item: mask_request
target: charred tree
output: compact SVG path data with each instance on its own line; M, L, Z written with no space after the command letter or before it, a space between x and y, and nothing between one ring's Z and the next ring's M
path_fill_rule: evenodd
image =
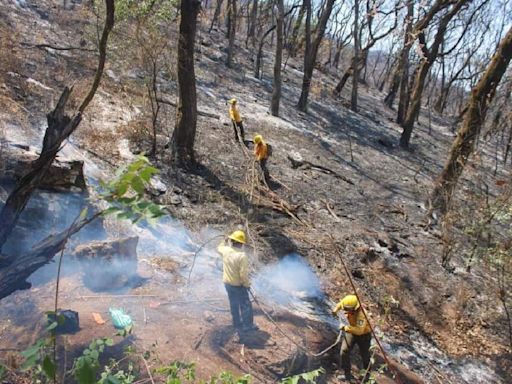
M287 46L289 53L291 57L295 57L297 54L298 41L300 28L301 28L303 21L308 5L308 0L303 0L301 7L298 13L297 18L294 23L290 38L289 38Z
M227 68L232 68L233 64L233 60L235 48L236 23L237 13L236 0L228 0L228 26L227 30L228 42L228 46L226 64Z
M40 186L63 143L76 129L80 123L84 112L92 100L99 86L102 76L106 59L106 52L108 37L113 27L115 10L114 0L106 0L106 18L99 44L99 58L98 65L91 88L79 107L77 112L71 117L65 114L65 108L72 90L71 88L65 87L54 110L47 115L48 128L46 130L41 151L39 158L32 163L30 171L18 182L16 187L10 194L0 214L0 299L19 289L28 288L26 278L41 266L48 262L64 245L70 235L95 218L80 220L62 233L43 241L30 252L24 255L2 255L1 250L16 226L20 215L36 188Z
M179 30L180 34L178 45L178 102L176 124L171 140L172 160L181 166L195 161L193 148L195 140L197 117L197 110L196 87L194 64L194 51L197 17L202 3L198 0L191 0L187 1L180 1L181 17Z
M397 8L394 8L391 12L373 11L372 6L374 3L367 1L366 6L366 22L359 29L359 16L357 19L357 32L354 30L352 34L354 39L354 56L350 66L346 71L334 89L334 94L340 94L349 78L357 71L357 80L360 81L359 73L366 68L369 53L371 48L380 40L389 35L392 31L396 29L398 23L398 19L396 15ZM380 14L386 19L393 11L395 13L394 24L388 29L384 31L379 35L374 35L373 25L376 15ZM366 24L368 31L369 37L363 48L361 48L361 36ZM355 4L354 8L355 14L359 15L359 2L357 2L357 9ZM356 22L355 16L353 21Z
M256 24L258 9L258 0L253 0L252 5L252 7L249 15L247 29L247 35L245 43L246 48L248 48L248 43L250 39L252 41L252 45L254 48L256 39L255 41Z
M411 35L414 15L414 1L409 1L407 5L406 27L404 37L404 45L400 54L392 79L391 85L388 93L385 98L384 103L390 108L392 108L394 101L399 89L402 94L407 94L407 89L409 73L409 53L414 39Z
M218 21L221 11L223 3L223 0L217 0L216 7L212 19L209 30L209 32L210 34L215 24L219 22Z
M271 114L274 116L279 116L279 107L281 95L281 85L282 81L281 76L282 56L283 46L284 14L284 0L276 0L277 5L278 9L277 26L276 49L274 67L274 79L272 96L271 103Z
M460 10L470 0L458 0L448 12L440 19L433 43L430 48L428 48L424 29L419 33L418 38L423 56L417 69L414 78L414 82L411 91L410 104L406 109L406 116L402 124L403 131L400 140L400 146L403 148L408 148L414 124L419 114L422 96L426 79L429 72L438 55L440 46L443 41L446 30L449 23Z
M495 95L496 90L512 58L512 27L503 39L486 70L472 91L471 96L467 104L462 125L452 146L447 160L430 198L430 209L429 214L432 218L435 213L445 214L448 210L454 190L468 160L473 151L482 126L485 120L487 110Z
M358 89L359 73L359 66L360 44L359 18L359 0L354 0L354 24L353 28L354 50L354 54L353 61L352 65L353 69L352 73L353 77L351 97L351 105L350 107L352 111L357 112L358 109L357 104Z
M66 87L62 93L55 109L47 115L48 128L45 133L41 153L38 159L33 162L31 169L18 183L7 199L5 204L0 213L0 252L17 223L20 215L31 197L34 190L39 187L61 147L63 141L67 139L75 130L81 122L82 115L94 96L99 85L102 76L106 58L106 49L108 37L114 24L114 0L106 0L106 19L99 45L99 51L100 55L97 70L91 88L75 114L71 117L65 114L65 108L72 90ZM0 267L11 262L7 256L0 256Z
M320 15L314 38L311 42L311 0L305 0L307 6L306 29L306 51L304 57L304 71L301 94L297 106L300 111L305 112L307 111L307 103L313 72L319 47L323 38L328 21L332 11L335 0L326 0L325 5Z
M9 264L0 268L0 299L5 297L18 290L28 289L31 285L26 280L30 275L46 264L59 252L64 248L70 237L86 225L95 219L99 215L95 215L90 218L78 220L67 229L57 234L51 235L44 239L33 247L30 252L21 255L11 260Z

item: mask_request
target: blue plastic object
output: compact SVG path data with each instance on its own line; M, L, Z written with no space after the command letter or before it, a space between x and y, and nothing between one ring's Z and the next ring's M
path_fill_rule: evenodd
M114 327L119 330L125 329L127 327L132 325L132 320L130 316L125 313L123 309L119 308L109 308L109 310Z

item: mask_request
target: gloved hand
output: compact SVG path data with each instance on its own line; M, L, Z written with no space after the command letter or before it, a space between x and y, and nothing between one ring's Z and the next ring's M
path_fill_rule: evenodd
M347 328L349 328L345 325L340 325L339 329L341 330L339 331L347 332Z
M333 310L332 308L331 313L333 316L337 316L337 312L334 308Z

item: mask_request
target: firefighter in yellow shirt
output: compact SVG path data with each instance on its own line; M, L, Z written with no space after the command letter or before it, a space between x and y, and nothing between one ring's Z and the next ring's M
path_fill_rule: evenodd
M341 360L341 366L344 371L345 376L345 380L352 380L351 370L350 353L354 345L358 345L364 369L369 369L370 360L371 329L361 307L356 295L347 295L339 302L333 310L333 314L337 314L341 310L345 311L349 325L344 325L340 328L344 333L342 345L340 350Z
M257 329L253 321L253 311L251 302L249 296L250 283L248 274L249 267L248 258L245 252L244 247L246 240L245 232L238 230L228 236L228 240L221 243L217 249L222 257L223 265L223 281L228 295L233 325L236 330L239 334L249 331Z
M270 181L270 177L269 172L267 166L267 162L269 155L269 146L263 139L262 135L255 135L253 140L254 144L254 153L255 159L259 164L264 176L265 183L269 186Z
M230 105L229 112L230 118L232 122L233 127L235 136L235 141L237 142L241 141L244 145L246 145L245 141L244 130L242 119L239 111L237 105L237 101L234 97L226 102Z

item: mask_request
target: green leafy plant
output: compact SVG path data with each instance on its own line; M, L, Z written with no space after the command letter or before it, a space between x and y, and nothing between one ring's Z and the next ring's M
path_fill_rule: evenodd
M130 220L134 223L144 219L152 223L156 219L166 214L162 207L144 198L145 189L149 184L151 177L159 172L156 168L152 167L148 159L143 156L139 156L136 160L127 166L118 170L114 179L108 182L101 182L101 186L103 190L101 197L110 204L110 207L103 212L104 216L112 214L121 219L126 219Z
M129 362L127 367L124 371L123 369L118 369L118 362L112 359L109 365L105 366L100 379L96 384L132 384L136 379L133 363Z
M181 384L183 379L192 383L195 379L195 363L186 363L179 361L175 361L169 365L156 369L156 373L160 374L165 376L165 384Z
M99 358L105 347L113 345L113 340L109 338L101 338L92 341L89 346L89 347L84 350L81 356L75 359L71 372L79 384L92 384L96 383L96 377L100 368Z
M56 374L56 365L53 356L53 350L55 334L54 330L59 325L59 321L63 321L63 317L57 317L57 320L50 323L46 328L47 336L37 340L35 344L20 353L25 359L22 365L22 371L32 371L32 374L35 380L40 380L45 377L51 380L55 380ZM48 312L49 315L54 312Z
M298 384L301 380L306 383L312 383L312 384L316 383L316 379L320 376L325 373L325 369L321 367L321 368L311 371L292 376L282 379L280 383L283 384Z

